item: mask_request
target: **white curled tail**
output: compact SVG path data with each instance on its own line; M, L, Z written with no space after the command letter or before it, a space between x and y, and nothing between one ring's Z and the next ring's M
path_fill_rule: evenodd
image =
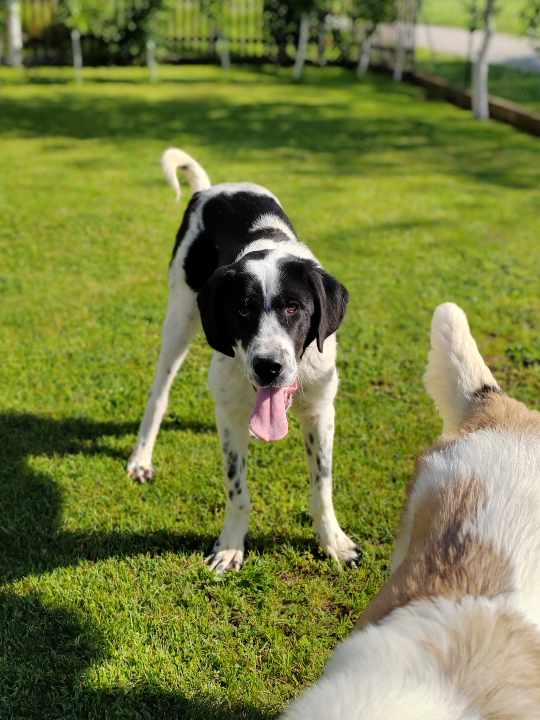
M177 175L177 170L181 169L186 176L193 193L209 188L211 184L209 177L203 167L192 157L180 149L170 147L163 154L161 160L162 167L166 178L168 182L175 191L178 200L181 195L181 190Z
M437 406L444 422L443 433L457 431L465 418L470 403L479 391L499 391L499 387L491 372L485 363L471 334L465 313L454 303L446 303L437 307L433 316L431 331L431 347L424 382L427 390Z

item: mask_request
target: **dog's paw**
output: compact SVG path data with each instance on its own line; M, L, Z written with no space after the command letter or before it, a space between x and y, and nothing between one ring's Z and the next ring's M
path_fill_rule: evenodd
M337 561L351 567L357 567L361 559L361 548L343 532L340 530L330 533L325 537L318 536L320 545L325 554Z
M141 484L153 481L154 476L154 469L151 463L146 465L135 460L129 460L127 467L127 473L130 478Z
M209 556L204 559L210 570L222 576L226 571L239 571L242 566L244 557L244 550L237 548L228 548L219 550L215 547Z

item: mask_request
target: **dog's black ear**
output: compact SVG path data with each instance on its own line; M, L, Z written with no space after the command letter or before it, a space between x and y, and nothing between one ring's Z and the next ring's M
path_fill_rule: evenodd
M227 291L235 274L234 270L227 266L222 266L215 271L198 293L197 301L203 328L209 345L215 350L230 357L235 357L233 346L234 340L231 335L225 316L225 310Z
M306 338L304 349L314 340L316 340L318 350L322 353L324 341L338 329L344 317L349 297L347 289L334 278L319 267L315 266L310 272L309 277L314 303L314 310L309 331Z

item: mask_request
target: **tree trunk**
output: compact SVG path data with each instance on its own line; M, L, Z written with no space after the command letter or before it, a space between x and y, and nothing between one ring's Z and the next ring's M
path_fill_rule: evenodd
M146 62L149 73L150 82L157 82L157 68L158 68L155 56L156 45L154 40L150 38L146 43Z
M319 66L323 66L326 65L326 43L327 35L326 20L326 16L319 21L319 27L317 49L317 61Z
M402 80L406 56L406 47L405 43L406 37L406 30L404 22L396 22L397 29L396 46L395 60L393 74L393 80L399 82Z
M481 120L489 119L489 102L488 83L489 65L488 56L489 48L493 32L493 19L495 7L495 0L486 0L483 16L484 22L484 32L482 42L474 64L473 73L472 101L473 107L473 112L476 119Z
M22 67L23 62L22 53L23 47L22 30L20 6L19 0L7 0L7 61L10 66L15 67Z
M82 75L83 59L80 38L80 32L75 28L71 30L72 56L73 64L75 75L75 79L77 83L82 83Z
M221 66L222 66L223 70L227 71L230 69L231 65L228 40L223 33L219 32L216 43L216 50L219 57Z
M465 66L465 87L469 86L472 80L472 72L471 72L473 64L473 52L474 30L471 28L469 28L467 44L467 60Z
M310 23L310 16L305 13L301 15L299 38L294 67L293 72L293 77L296 79L300 79L302 75L306 59L309 39Z
M362 43L357 66L357 76L361 77L365 76L369 68L371 57L371 50L376 29L376 26L372 24L366 30Z

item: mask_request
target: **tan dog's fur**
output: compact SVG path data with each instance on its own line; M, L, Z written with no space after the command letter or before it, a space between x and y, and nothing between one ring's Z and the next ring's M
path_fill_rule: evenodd
M540 718L540 414L503 394L479 354L462 310L451 304L438 307L433 319L432 342L426 384L443 416L446 431L437 443L420 458L396 545L391 576L358 621L357 632L338 649L321 681L288 710L286 720L410 720L531 720Z

